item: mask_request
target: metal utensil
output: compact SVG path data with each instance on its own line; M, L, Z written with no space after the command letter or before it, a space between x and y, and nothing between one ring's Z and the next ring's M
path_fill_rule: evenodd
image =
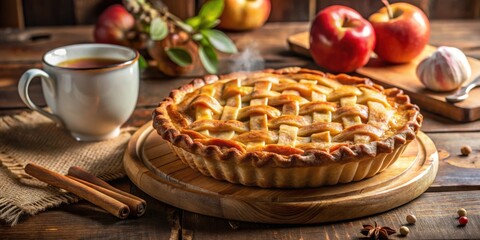
M447 102L454 103L463 101L467 99L469 95L467 94L474 88L480 86L480 75L479 75L471 82L466 86L460 88L455 94L447 96L445 98Z

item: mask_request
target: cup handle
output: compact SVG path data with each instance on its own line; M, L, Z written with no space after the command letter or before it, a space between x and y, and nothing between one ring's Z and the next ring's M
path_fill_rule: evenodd
M31 109L38 112L54 121L57 125L64 126L63 121L57 116L51 113L46 111L39 107L31 100L28 92L28 88L31 82L34 78L39 77L43 80L53 93L54 91L54 87L55 83L51 77L44 71L39 69L29 69L22 75L19 81L18 88L18 92L23 102Z

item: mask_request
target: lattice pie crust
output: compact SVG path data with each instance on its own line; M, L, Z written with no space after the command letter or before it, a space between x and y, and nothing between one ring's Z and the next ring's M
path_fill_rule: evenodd
M170 96L160 103L154 112L154 127L161 136L170 143L172 149L184 163L206 175L218 179L250 186L289 188L312 187L357 181L370 177L382 171L395 161L414 138L422 122L418 107L410 103L409 97L397 88L386 89L374 84L368 79L349 76L344 74L332 75L312 70L293 67L284 69L247 73L234 73L222 76L206 76L171 92Z

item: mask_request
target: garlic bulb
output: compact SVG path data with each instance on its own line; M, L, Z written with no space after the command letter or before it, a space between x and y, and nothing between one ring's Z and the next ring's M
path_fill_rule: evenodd
M431 56L421 61L417 67L416 72L417 76L424 85L428 88L435 91L448 91L453 90L462 85L462 83L469 79L472 73L468 60L462 51L456 48L441 46Z

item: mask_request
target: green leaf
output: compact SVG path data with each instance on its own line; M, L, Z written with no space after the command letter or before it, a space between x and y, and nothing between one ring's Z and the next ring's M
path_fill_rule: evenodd
M200 24L198 27L198 29L209 29L213 28L219 24L220 22L220 20L219 19L215 19L211 20L204 19Z
M180 28L188 33L191 33L193 30L193 28L189 25L185 23L184 23L181 21L176 21L176 25L177 23Z
M199 52L199 56L202 63L204 67L207 71L208 72L212 74L216 74L218 70L218 61L217 56L214 49L211 45L200 45Z
M199 40L200 42L203 38L203 35L199 34L201 33L197 33L193 35L192 34L192 39L198 42Z
M138 64L140 70L144 70L148 67L148 63L145 58L141 55L139 55Z
M198 16L203 19L207 20L212 21L219 18L221 15L223 11L224 7L224 0L211 0L202 5L202 6L199 12Z
M198 16L194 16L194 17L189 18L185 20L185 23L190 26L194 29L197 30L201 24L202 22L202 18Z
M237 49L235 45L226 34L218 30L212 29L203 29L205 30L201 30L201 33L211 44L214 47L218 50L225 53L237 53Z
M161 18L157 17L152 20L150 27L150 35L151 39L156 41L164 39L167 36L168 32L168 27L166 22Z
M170 60L171 60L178 65L182 67L192 64L192 58L189 52L182 48L172 48L174 47L166 49L166 53Z

